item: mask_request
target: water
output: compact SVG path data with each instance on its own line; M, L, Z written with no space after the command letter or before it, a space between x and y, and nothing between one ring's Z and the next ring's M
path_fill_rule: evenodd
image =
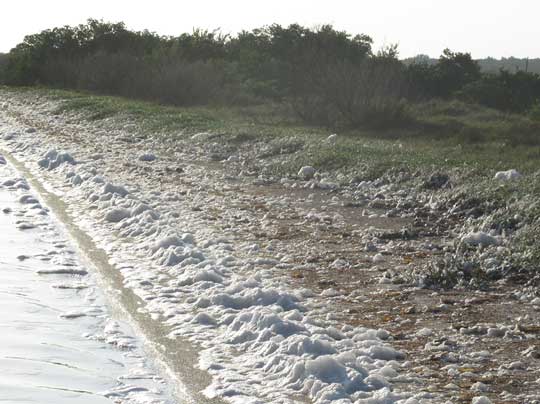
M9 191L0 187L0 209L12 210L5 213L0 212L0 403L78 404L125 403L172 403L171 394L166 382L152 369L153 365L145 356L141 341L137 339L128 324L112 319L106 300L91 274L82 275L87 269L79 260L76 251L72 250L69 242L51 218L43 212L38 204L21 204L18 200L26 191ZM0 184L6 179L0 176Z

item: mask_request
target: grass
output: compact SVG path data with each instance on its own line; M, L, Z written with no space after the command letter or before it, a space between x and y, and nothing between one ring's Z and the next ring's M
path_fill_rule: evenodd
M409 110L416 124L400 129L373 130L361 129L341 131L337 143L331 147L324 139L332 132L330 128L307 126L297 119L285 105L262 104L245 107L208 106L183 108L166 106L150 102L80 92L44 89L4 89L2 91L29 92L35 95L49 97L59 102L55 113L75 113L80 118L96 122L110 119L119 125L130 124L137 132L156 134L172 139L185 140L194 133L205 132L213 133L212 142L222 142L234 147L256 142L265 144L282 158L269 161L269 172L279 175L295 173L300 165L312 165L323 171L339 170L362 175L369 179L380 176L390 169L414 170L464 170L474 176L492 176L495 171L515 168L524 173L536 172L540 158L540 130L535 122L524 116L506 114L490 109L455 101L432 101L411 106Z
M507 259L511 267L539 273L540 249L536 241L540 235L539 208L540 182L540 147L537 141L540 135L534 121L524 116L505 114L482 107L455 102L434 101L409 107L415 123L404 128L389 130L362 129L339 131L336 143L331 145L326 139L333 129L307 126L294 117L284 105L262 104L245 107L212 106L181 108L121 98L68 91L41 89L4 89L0 92L27 93L34 97L45 97L56 102L55 112L75 121L85 120L109 128L130 128L139 135L161 136L167 142L195 142L225 151L235 153L240 149L263 173L277 177L295 175L302 165L311 165L338 181L367 180L388 177L397 178L397 173L404 173L406 183L402 187L419 189L428 176L435 172L450 174L453 189L440 191L437 198L449 209L458 204L469 210L468 203L483 211L479 218L463 218L470 228L513 232L515 237ZM440 286L452 286L457 281L453 277L460 265L458 260L478 258L466 251L455 260L428 271L430 281ZM514 168L524 174L524 178L514 183L502 184L493 180L494 172ZM202 132L209 133L198 140L191 139L191 135ZM516 213L522 217L517 225Z

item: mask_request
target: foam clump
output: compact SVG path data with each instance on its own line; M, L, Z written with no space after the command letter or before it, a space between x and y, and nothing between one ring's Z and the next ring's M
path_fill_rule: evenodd
M305 365L305 372L309 375L313 375L318 379L326 383L343 383L343 381L347 379L347 373L346 368L331 356L325 355L312 360L308 360Z
M152 209L147 205L142 203L140 204L139 204L134 208L132 209L131 214L133 216L137 216L147 211Z
M335 134L331 134L326 138L327 142L331 144L335 144L337 140L338 136L338 135L334 133Z
M156 156L152 153L145 153L139 156L139 161L147 162L151 162L155 160L156 160Z
M316 172L315 168L311 166L304 166L299 170L298 175L298 176L305 180L309 180L309 179L313 178Z
M404 359L404 355L400 352L391 347L382 345L376 345L369 348L369 355L373 358L387 361L394 360L400 360Z
M518 171L514 169L509 169L511 170L497 172L494 177L495 180L504 181L511 181L519 179L522 177L522 174L518 172Z
M484 232L479 232L473 232L469 233L463 237L462 237L461 241L467 245L476 246L482 246L499 245L499 239Z
M65 163L74 165L76 164L75 160L69 153L65 152L59 153L55 149L51 149L45 154L43 158L38 161L39 166L45 169L52 170L57 168L61 165Z
M115 208L107 212L105 216L105 220L112 223L117 223L131 216L131 214L130 210L123 208Z
M234 253L245 248L232 230L225 232L208 227L191 205L202 206L204 193L198 194L195 190L184 198L180 187L164 191L155 187L148 177L134 180L121 171L125 168L123 163L133 158L134 150L113 161L101 156L108 172L116 176L107 178L88 157L74 170L64 169L58 183L65 188L67 182L77 186L68 188L64 198L82 211L81 226L95 236L98 243L111 253L111 262L118 265L127 288L131 288L146 304L142 308L158 321L162 321L171 327L170 338L180 337L201 347L208 364L203 367L214 377L210 389L218 396L250 400L260 396L260 402L277 404L296 394L308 397L315 404L338 403L405 403L411 395L393 393L389 387L392 380L398 377L399 365L394 361L403 359L404 355L385 343L391 336L387 331L341 325L332 315L328 307L317 307L313 291L293 289L272 270L283 262L280 256L269 258L261 246L248 245L249 257ZM107 342L122 347L130 347L116 324L110 323L105 334ZM44 156L42 166L47 168L62 155L52 148ZM314 167L304 166L297 176L306 181L318 177ZM335 269L348 268L351 263L339 259L332 262ZM68 267L66 273L77 275L84 274L78 267ZM329 289L324 296L341 296L342 292ZM135 159L150 161L156 158L141 156L135 150ZM324 221L322 215L309 220ZM333 143L337 138L333 135L327 140ZM182 229L193 229L196 233L187 233ZM265 384L255 384L253 380L263 380ZM41 275L58 273L39 271ZM118 183L129 184L129 190Z
M161 249L166 249L170 247L174 247L183 246L184 242L180 236L176 235L169 235L158 240L154 245L152 249L154 253L155 252Z
M128 191L122 186L118 185L114 185L110 183L106 183L103 188L102 193L103 194L116 194L122 197L125 197L128 193Z
M488 398L485 396L481 396L477 397L474 397L472 400L472 404L492 404L492 401Z

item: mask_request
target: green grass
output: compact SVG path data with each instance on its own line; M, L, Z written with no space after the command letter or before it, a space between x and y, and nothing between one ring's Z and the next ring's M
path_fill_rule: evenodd
M257 142L266 144L278 154L283 145L294 143L292 149L272 166L270 171L279 175L295 173L301 165L312 165L323 171L341 170L374 179L390 169L431 171L462 170L474 176L492 176L495 171L514 168L525 173L536 171L540 160L539 133L533 121L523 116L505 114L494 110L455 101L433 101L411 106L410 111L416 124L401 129L387 130L355 130L341 131L336 145L328 145L324 139L334 131L328 128L305 126L283 105L263 104L246 107L231 107L213 106L178 108L124 98L69 91L44 89L3 89L3 91L28 92L38 96L49 97L59 102L56 113L77 113L79 117L96 123L111 118L111 124L122 125L131 124L134 129L143 134L156 134L172 139L185 140L194 133L207 132L214 134L211 142L221 142L233 147ZM524 142L512 141L513 136Z
M56 114L65 113L67 118L76 122L82 120L109 128L129 128L139 135L162 136L165 142L193 142L191 135L202 132L213 134L211 138L203 137L197 141L202 147L209 143L228 152L242 149L243 154L252 158L251 164L276 177L295 175L302 165L311 165L321 172L329 172L331 178L347 182L353 178L369 180L404 173L403 189L415 188L421 190L423 182L433 172L449 173L454 188L440 191L437 198L449 209L456 205L471 204L482 209L484 215L467 223L471 228L515 230L514 241L506 259L515 268L520 268L530 272L539 272L540 250L536 241L540 235L539 207L540 183L540 148L536 139L540 136L533 121L523 116L505 114L485 108L456 102L437 101L410 106L415 125L393 130L360 130L338 131L337 143L329 144L325 138L334 131L328 128L303 125L284 105L259 104L248 107L222 107L215 106L180 108L121 98L66 91L39 89L2 89L0 93L9 91L56 100ZM526 175L520 181L504 184L493 180L494 172L514 168ZM448 275L444 265L441 272L433 272L433 282L442 283ZM516 213L522 217L522 223L516 228Z

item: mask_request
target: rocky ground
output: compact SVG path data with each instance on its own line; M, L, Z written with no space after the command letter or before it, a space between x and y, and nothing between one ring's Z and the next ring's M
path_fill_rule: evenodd
M299 174L276 176L270 168L285 162L293 164L295 150L278 150L261 141L234 147L206 133L174 140L139 132L136 125L120 126L113 118L95 122L82 121L76 114L53 115L54 102L45 98L31 98L27 95L2 94L4 104L0 120L26 128L25 139L32 137L45 148L70 151L78 162L91 161L101 175L151 195L153 191L161 204L181 199L182 209L177 215L189 215L198 226L197 237L219 234L231 241L236 259L253 263L244 270L249 277L260 268L264 277L277 277L292 290L302 290L309 300L312 315L336 330L333 338L339 341L341 333L359 326L380 331L378 336L404 355L394 357L399 365L386 367L382 373L397 391L424 393L406 402L461 403L540 403L540 301L535 283L524 281L522 272L506 270L511 244L504 230L490 232L478 225L494 212L457 193L461 173L389 172L377 179L367 180L338 172L298 166ZM14 135L4 132L4 147L23 156L26 143L13 144ZM65 192L86 180L74 172L66 175ZM518 174L501 173L502 181L519 181ZM325 147L331 147L340 138L332 136Z

